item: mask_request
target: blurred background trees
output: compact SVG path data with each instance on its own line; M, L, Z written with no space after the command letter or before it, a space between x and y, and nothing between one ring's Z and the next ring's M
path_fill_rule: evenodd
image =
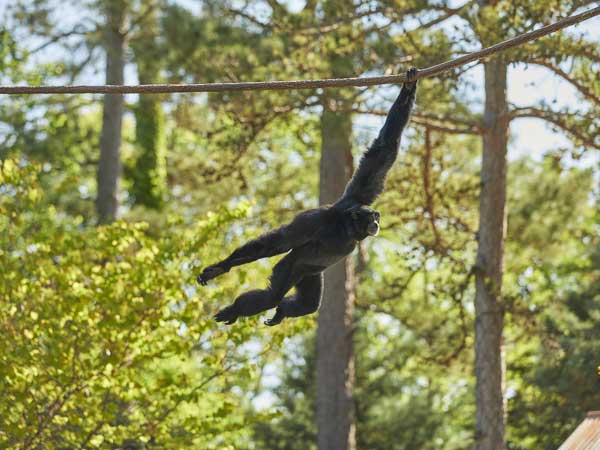
M269 330L255 317L225 328L215 326L210 315L242 289L266 282L270 261L243 267L206 289L196 289L195 272L245 240L289 219L299 210L329 201L341 191L360 153L374 137L398 88L256 92L160 96L4 96L0 110L0 333L7 347L1 358L0 446L11 448L127 448L460 449L554 449L589 409L598 409L598 316L600 301L598 110L600 102L598 35L588 23L434 79L421 80L416 110L385 193L376 206L384 217L381 237L365 241L356 255L328 272L327 290L320 316L287 321ZM335 1L275 2L100 1L66 2L43 0L7 3L0 31L0 75L2 84L207 82L314 78L402 72L410 66L425 67L534 28L580 10L590 2L561 2L554 9L542 2Z

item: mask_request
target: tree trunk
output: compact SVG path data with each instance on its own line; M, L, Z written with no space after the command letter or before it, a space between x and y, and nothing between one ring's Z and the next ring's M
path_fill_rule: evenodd
M501 297L504 243L506 231L506 213L505 209L507 165L506 161L508 128L506 94L506 83L507 68L505 62L496 57L485 64L485 89L486 95L484 117L485 132L483 139L478 247L475 275L476 279L475 319L475 364L476 386L476 450L500 450L505 448L505 410L504 387L505 371L503 349L503 309Z
M354 303L354 283L352 258L347 258L325 271L324 296L318 319L317 342L317 412L318 446L319 450L354 450L356 446L355 435L353 389L355 376L352 331L352 323ZM352 170L351 140L352 130L351 116L328 111L325 106L321 120L322 148L320 167L320 204L333 203L342 193Z
M131 174L132 184L130 192L135 204L159 210L163 205L167 188L166 179L167 174L166 167L164 119L161 97L157 95L140 95L135 113L136 125L136 145L139 152L134 168ZM155 9L146 18L140 33L131 45L134 51L138 72L138 79L141 84L151 84L160 82L160 56L157 44L157 36L159 32L158 21Z
M118 204L117 200L118 184L121 169L120 154L123 107L123 94L105 94L103 104L102 128L100 140L100 156L97 175L98 190L96 204L99 223L107 223L116 219ZM105 12L106 16L105 42L106 56L106 85L123 84L124 76L124 57L125 37L123 33L125 18L125 6L119 1L109 0L106 4Z

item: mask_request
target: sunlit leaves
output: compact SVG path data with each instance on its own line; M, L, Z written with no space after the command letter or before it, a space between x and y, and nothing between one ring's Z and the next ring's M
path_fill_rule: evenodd
M126 439L159 443L167 447L187 443L210 448L224 436L236 436L243 418L235 415L235 398L219 388L229 375L243 369L242 380L251 378L251 365L245 366L247 356L236 350L252 336L251 323L233 326L231 336L222 333L209 316L215 294L233 295L230 287L215 291L205 290L201 296L193 295L194 257L207 257L205 241L234 220L246 216L248 204L207 215L191 230L165 229L161 238L150 237L145 224L120 222L97 228L83 228L68 219L57 220L53 210L44 209L35 166L7 159L0 170L0 209L2 221L0 263L3 268L0 286L0 337L11 349L0 356L0 384L3 400L0 410L5 426L0 434L1 445L26 448L43 444L47 448L68 445L122 445Z

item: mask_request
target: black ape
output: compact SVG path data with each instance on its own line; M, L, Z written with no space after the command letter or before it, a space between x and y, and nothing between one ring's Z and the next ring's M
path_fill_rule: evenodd
M276 325L286 317L296 317L315 312L320 304L323 288L323 271L352 252L359 241L378 234L380 214L369 207L383 190L385 179L397 156L400 136L408 120L414 101L416 89L416 68L407 71L407 80L388 114L386 121L377 138L361 159L357 170L348 184L342 197L334 204L303 212L297 215L291 223L269 232L249 242L236 250L226 259L205 269L198 277L198 283L205 285L211 279L229 271L233 267L264 258L288 252L275 266L271 276L269 289L253 290L241 295L230 305L215 314L216 321L232 324L241 316L251 316L272 308L277 307L274 317L266 321L266 325ZM294 295L284 297L293 286L297 288Z

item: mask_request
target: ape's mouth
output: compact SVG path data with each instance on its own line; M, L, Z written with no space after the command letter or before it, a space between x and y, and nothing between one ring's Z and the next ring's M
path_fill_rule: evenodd
M377 236L379 232L379 224L376 222L370 222L367 227L367 231L368 235L373 236Z

